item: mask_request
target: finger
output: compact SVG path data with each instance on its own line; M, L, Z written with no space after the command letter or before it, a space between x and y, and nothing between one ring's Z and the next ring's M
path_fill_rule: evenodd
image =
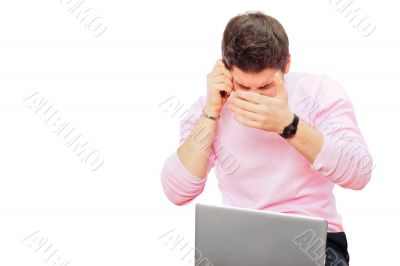
M229 96L233 93L231 92L234 91L232 86L231 85L227 85L225 90L227 93L227 97L231 97Z
M228 78L232 80L232 76L229 70L228 70L224 67L220 67L218 68L214 71L215 76L216 75L224 75Z
M262 106L258 104L253 103L237 97L236 94L238 94L239 91L235 91L235 93L234 97L230 98L229 101L230 104L234 105L239 108L246 110L250 112L257 113L261 113L262 111Z
M277 94L281 94L285 92L284 83L283 73L281 71L277 71L274 76L274 80L277 87Z
M224 59L221 58L217 60L216 63L217 66L224 66L226 69L227 65L225 63Z
M246 118L239 114L238 114L234 116L235 120L244 125L249 127L256 128L260 128L261 126L260 122L252 120L250 120Z
M224 83L231 87L233 86L233 85L232 81L225 76L223 75L218 75L220 76L216 76L211 79L211 82L216 83Z
M232 78L232 76L229 70L230 69L227 69L225 65L221 59L219 59L215 64L212 72L213 72L218 75L220 74L224 74L228 76L231 80Z
M276 73L275 71L274 78L276 83L278 84L282 84L282 85L284 84L284 80L283 73L282 71L277 71Z
M233 85L233 84L232 80L227 77L228 76L222 75L217 75L213 77L212 76L212 80L216 82L225 82L231 85Z
M265 96L252 92L244 91L241 90L237 91L236 95L245 100L256 104L261 104L265 102Z
M213 68L214 72L215 71L220 68L224 68L226 69L225 65L222 60L223 59L218 59L220 60L217 60Z
M251 120L257 121L261 121L262 120L262 116L256 113L250 112L246 110L239 108L234 105L229 105L229 110L236 113L244 116Z
M213 67L211 73L209 74L215 74L221 66L221 62L223 64L221 60L217 60Z
M222 83L218 83L214 85L214 86L216 90L221 92L224 91L222 96L226 98L230 97L232 91L232 87L227 84L223 82Z
M222 85L222 90L220 90L226 92L224 97L227 98L229 98L231 94L232 90L232 87L229 86L225 84Z
M221 96L224 98L229 98L229 97L231 93L231 89L232 91L231 87L224 83L219 83L217 84L216 85L215 90L221 93Z
M215 62L214 67L213 69L217 69L219 66L224 65L222 59L219 59Z

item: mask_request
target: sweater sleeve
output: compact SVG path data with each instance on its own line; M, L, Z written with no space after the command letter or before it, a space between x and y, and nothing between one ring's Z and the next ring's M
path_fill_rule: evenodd
M324 137L323 145L311 168L320 172L324 176L333 182L345 188L358 190L364 188L371 178L373 167L373 161L367 146L358 126L353 106L348 96L342 87L331 79L325 77L322 81L316 97L316 104L314 120L314 127L320 131Z
M211 169L215 164L216 158L214 150L212 147L209 157L209 159L206 171L206 176L203 180L194 175L185 167L180 159L176 149L165 161L161 173L161 183L165 194L170 201L177 205L186 205L196 198L197 196L203 192L207 177ZM203 95L191 106L185 118L181 119L179 124L180 126L180 132L179 145L181 145L190 134L200 116L205 103L205 98Z

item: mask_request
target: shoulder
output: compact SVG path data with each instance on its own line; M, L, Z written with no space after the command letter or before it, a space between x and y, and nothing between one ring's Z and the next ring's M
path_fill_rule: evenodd
M327 76L322 74L317 73L313 73L297 72L287 72L289 73L285 74L285 82L296 82L294 83L301 82L306 82L317 83L319 82Z
M305 98L312 98L318 101L321 101L341 98L342 99L349 99L348 95L342 85L330 77L326 75L320 74L304 73L294 72L290 72L285 75L285 87L288 92L289 97L292 96L292 100L294 100L297 102Z
M345 90L337 81L326 75L321 74L301 73L291 72L285 75L285 88L287 89L289 98L289 105L307 121L311 122L317 113L323 111L323 110L341 102L346 102L350 103L350 100Z

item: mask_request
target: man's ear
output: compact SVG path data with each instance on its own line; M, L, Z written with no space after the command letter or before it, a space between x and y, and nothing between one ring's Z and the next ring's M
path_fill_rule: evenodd
M290 68L291 59L291 55L289 53L287 60L287 62L285 68L284 74L288 73Z

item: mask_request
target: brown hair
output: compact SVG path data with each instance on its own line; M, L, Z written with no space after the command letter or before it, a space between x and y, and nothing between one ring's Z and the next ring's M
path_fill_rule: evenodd
M234 65L244 72L259 72L267 68L274 68L284 70L289 54L289 41L285 30L281 24L276 19L261 12L249 12L233 17L228 23L223 33L222 46L222 57L226 66L230 71Z

